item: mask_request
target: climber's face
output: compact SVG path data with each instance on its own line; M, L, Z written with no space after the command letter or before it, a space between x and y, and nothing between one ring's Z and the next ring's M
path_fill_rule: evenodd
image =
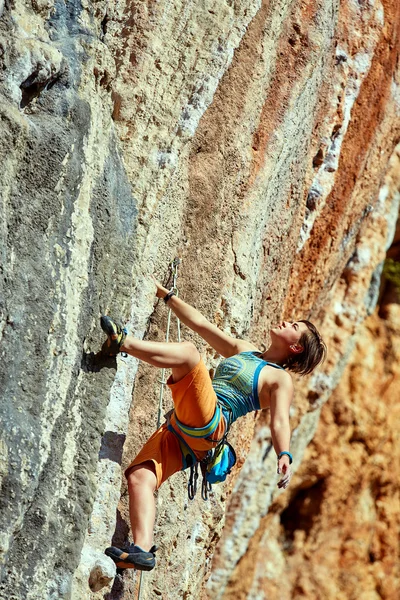
M307 324L300 322L291 322L281 321L278 325L271 329L271 341L274 345L296 352L301 352L303 349L299 343L302 334L308 331Z

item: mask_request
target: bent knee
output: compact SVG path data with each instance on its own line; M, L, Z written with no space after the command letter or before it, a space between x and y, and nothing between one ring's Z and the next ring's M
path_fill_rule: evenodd
M182 341L182 346L184 349L185 361L188 366L193 367L200 361L200 354L196 347L192 342L187 341L183 342Z
M146 461L146 462L136 465L131 468L127 474L127 478L128 488L132 489L138 486L150 486L155 489L157 485L157 480L155 468L153 461Z

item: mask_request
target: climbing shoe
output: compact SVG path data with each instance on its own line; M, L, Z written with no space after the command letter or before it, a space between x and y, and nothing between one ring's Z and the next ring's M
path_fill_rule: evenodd
M106 555L112 558L118 568L134 568L139 570L150 571L155 567L155 553L157 550L157 546L153 546L148 552L144 551L141 547L131 544L127 548L121 549L114 547L108 547L105 551Z
M106 333L108 337L102 347L102 353L109 356L114 356L119 353L121 346L122 346L127 335L127 330L122 328L114 321L108 316L102 316L100 321L102 330Z

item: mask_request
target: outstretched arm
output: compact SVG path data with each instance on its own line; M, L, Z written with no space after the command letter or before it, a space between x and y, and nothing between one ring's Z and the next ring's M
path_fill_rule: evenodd
M272 385L271 392L270 406L271 418L271 431L273 446L278 457L281 452L289 451L291 435L289 417L289 411L293 396L293 385L291 377L287 372L279 372L276 382ZM278 474L283 474L277 486L285 489L288 485L292 474L290 466L290 460L287 455L283 455L278 461Z
M220 354L225 357L229 357L244 351L258 349L252 344L245 341L236 339L226 334L204 317L199 311L176 296L172 296L168 301L168 306L183 323L198 334ZM169 291L154 279L157 286L157 297L164 298Z

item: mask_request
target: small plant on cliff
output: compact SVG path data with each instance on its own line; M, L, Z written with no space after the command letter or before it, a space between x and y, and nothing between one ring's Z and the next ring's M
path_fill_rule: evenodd
M397 261L391 258L385 260L383 271L383 275L386 280L392 283L395 287L397 292L400 293L400 262Z

